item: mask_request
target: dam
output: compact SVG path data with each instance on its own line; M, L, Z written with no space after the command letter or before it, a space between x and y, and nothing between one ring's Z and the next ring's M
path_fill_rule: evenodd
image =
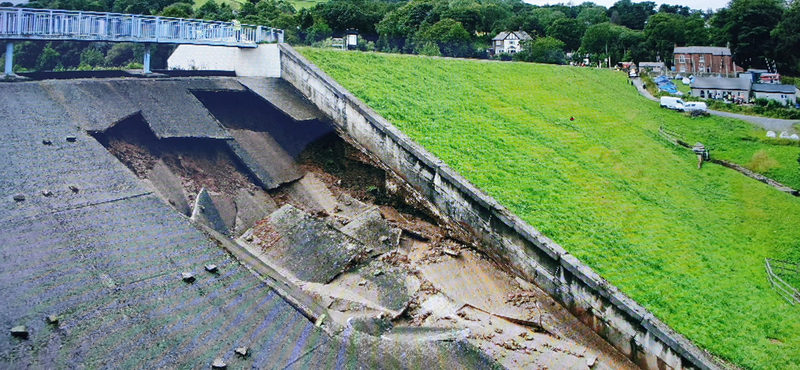
M112 367L129 368L488 368L651 369L718 368L706 355L554 243L522 221L418 145L285 44L261 44L254 49L182 44L170 59L170 69L147 76L0 82L3 170L3 278L0 288L7 300L0 314L9 330L0 342L0 363L16 368Z

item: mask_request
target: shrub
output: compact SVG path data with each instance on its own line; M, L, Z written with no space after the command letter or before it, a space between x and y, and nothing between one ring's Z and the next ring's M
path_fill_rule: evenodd
M753 171L760 173L765 173L775 168L780 167L780 163L771 157L769 155L766 151L762 149L753 154L751 161L744 166Z

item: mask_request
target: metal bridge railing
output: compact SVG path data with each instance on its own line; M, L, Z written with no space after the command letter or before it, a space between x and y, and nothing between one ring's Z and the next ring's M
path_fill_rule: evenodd
M0 7L0 39L17 40L65 40L156 43L194 44L246 47L253 47L262 42L283 42L283 31L266 27L240 24L236 22L224 22L126 14L43 9L11 8Z

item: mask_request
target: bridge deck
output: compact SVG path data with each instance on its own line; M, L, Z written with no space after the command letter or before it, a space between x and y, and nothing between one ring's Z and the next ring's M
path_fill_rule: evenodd
M152 43L194 44L238 47L245 48L256 47L259 42L283 42L283 30L259 26L241 24L237 22L223 22L127 14L41 9L13 8L0 7L0 40L63 40Z

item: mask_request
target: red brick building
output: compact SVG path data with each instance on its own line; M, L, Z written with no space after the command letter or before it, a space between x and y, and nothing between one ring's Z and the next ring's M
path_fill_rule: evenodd
M699 46L688 46L686 47L675 47L673 52L674 56L674 64L676 72L683 73L711 73L734 74L738 71L744 71L737 67L733 61L731 52L729 48L721 47Z

